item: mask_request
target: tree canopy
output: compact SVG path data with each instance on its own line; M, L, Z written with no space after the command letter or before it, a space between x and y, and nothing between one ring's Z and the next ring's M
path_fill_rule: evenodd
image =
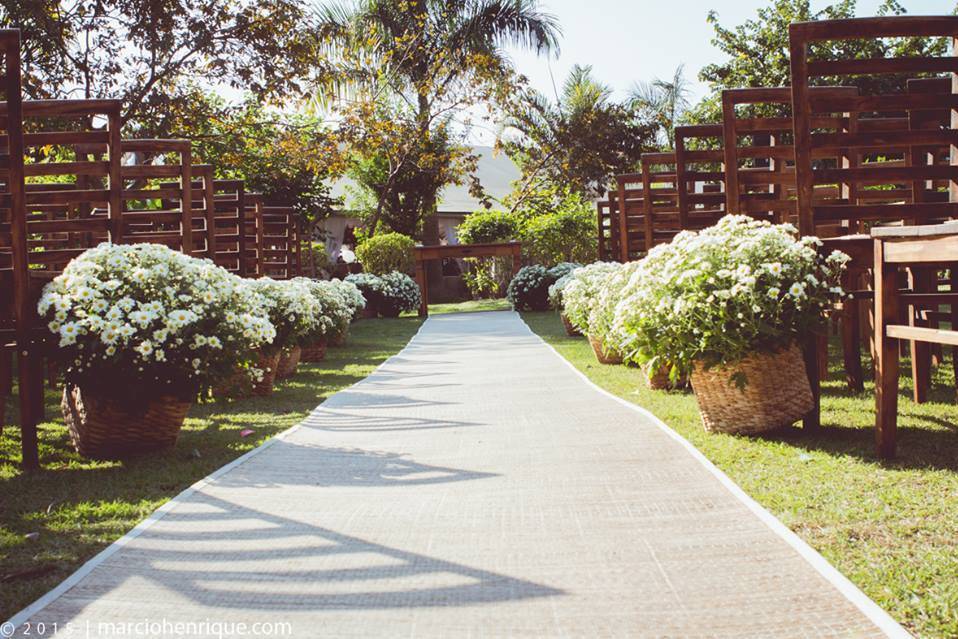
M369 131L382 110L381 98L403 102L403 114L409 114L406 155L415 161L394 163L395 167L422 174L416 179L384 181L376 196L382 203L418 199L417 208L423 223L421 237L426 243L439 243L439 228L435 213L438 190L457 177L455 143L448 124L454 119L467 127L467 108L495 102L496 97L506 94L512 65L502 47L515 44L541 52L552 51L557 45L558 27L553 17L539 9L538 0L360 0L351 4L332 4L322 7L317 31L325 54L332 60L339 74L321 90L321 99L365 101L370 105L355 112L367 121L356 129ZM406 186L416 189L417 193L402 192Z
M300 0L29 0L0 0L0 27L19 27L23 33L23 79L26 96L36 99L73 97L122 99L124 122L134 122L137 128L152 134L156 120L163 120L167 111L189 102L196 87L191 81L201 77L206 86L227 85L267 100L306 93L310 81L322 74L324 66L318 63L306 5Z
M574 191L588 197L596 195L604 189L612 175L633 170L642 152L650 150L654 144L654 125L640 118L632 106L613 101L611 89L594 78L591 67L577 66L573 68L565 82L558 100L554 102L534 89L519 90L506 104L507 119L498 143L522 169L522 179L518 188L520 195L512 205L517 206L524 198L521 193L532 193L544 181L565 185Z

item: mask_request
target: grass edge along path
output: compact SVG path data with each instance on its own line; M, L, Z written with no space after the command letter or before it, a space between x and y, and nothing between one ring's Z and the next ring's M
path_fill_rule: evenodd
M50 420L40 426L42 471L30 474L19 472L19 431L15 422L6 424L0 441L0 623L43 595L96 554L137 525L161 505L207 475L302 421L314 408L335 393L362 380L387 359L401 350L418 330L422 322L414 316L391 320L364 320L354 324L346 346L328 349L326 360L317 364L302 364L296 376L279 383L270 397L194 405L174 450L123 462L95 462L83 459L74 453L60 415L58 392L48 389L46 411Z
M823 431L809 435L794 427L760 437L743 437L704 433L695 398L690 392L660 392L647 389L637 368L598 365L585 338L568 338L556 313L521 313L528 327L601 388L649 410L699 450L753 498L788 526L911 632L920 637L958 637L958 418L950 362L937 370L931 401L919 406L907 399L911 384L903 378L898 460L882 465L874 455L873 419L874 415L873 384L862 395L848 393L837 367L823 386Z

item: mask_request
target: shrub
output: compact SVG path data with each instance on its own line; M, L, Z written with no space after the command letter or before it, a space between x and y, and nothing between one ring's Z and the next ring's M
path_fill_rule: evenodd
M515 215L501 210L484 210L474 212L466 217L457 229L458 236L462 244L492 243L509 241L516 236L519 228L518 219ZM497 296L507 286L511 272L512 257L487 257L485 258L466 258L468 267L463 277L468 288L473 295L479 297Z
M518 220L515 215L501 210L480 210L467 215L457 229L457 234L460 241L465 244L493 243L509 241L518 233Z
M411 272L414 267L414 253L415 243L413 239L400 233L391 232L379 234L364 240L356 249L356 254L365 271L377 275L381 275L396 271L407 273Z
M540 215L529 220L523 227L520 237L523 247L523 253L527 261L547 265L552 265L562 262L574 262L587 263L595 260L597 241L597 223L594 211L588 206L559 209L553 213Z
M597 315L593 324L593 311L599 298L599 293L606 281L615 273L622 268L621 264L613 262L597 262L575 270L571 275L571 280L565 286L562 293L563 311L569 322L584 334L592 336L601 340L607 331L599 326Z
M288 348L311 341L311 336L315 335L323 321L321 305L302 280L278 281L266 277L249 281L249 284L263 299L268 315L276 330L276 336L272 344L276 348Z
M507 291L507 299L515 310L532 310L536 311L547 310L549 306L548 292L549 288L555 281L548 269L540 265L523 266L509 284Z
M385 317L397 317L402 311L409 311L419 308L421 301L421 294L418 284L406 274L395 271L385 274L380 278L382 283L380 314Z
M673 380L690 373L697 360L707 366L733 365L754 352L775 352L803 339L821 326L825 311L842 293L838 280L849 257L837 251L823 260L815 249L821 242L815 237L798 238L792 225L773 225L743 216L727 216L715 226L698 233L682 232L669 244L655 247L641 263L641 267L622 292L615 314L616 332L621 336L619 347L629 360L656 368L669 364Z
M146 397L169 394L190 401L218 380L233 373L238 365L253 361L255 349L273 341L277 332L267 315L262 298L243 280L206 260L192 258L162 246L150 244L118 245L104 243L72 260L63 273L46 285L37 310L47 320L49 331L60 338L56 356L64 362L66 380L93 393L135 406Z

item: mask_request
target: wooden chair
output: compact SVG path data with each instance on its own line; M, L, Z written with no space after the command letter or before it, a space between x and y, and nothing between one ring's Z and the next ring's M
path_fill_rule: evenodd
M245 189L243 180L213 180L215 214L214 218L215 236L215 247L214 262L234 274L245 275L244 258L246 252L245 215Z
M290 279L301 274L298 266L300 255L297 218L292 208L287 206L268 206L263 207L263 232L262 265L264 275L276 279Z
M639 259L644 255L647 250L644 196L642 173L616 175L617 193L617 216L619 244L619 254L616 258L623 263Z
M24 174L26 180L24 198L24 217L27 236L26 273L23 303L24 330L29 333L29 346L32 350L32 361L21 382L21 391L30 395L29 403L21 417L31 424L44 419L43 372L42 344L51 337L36 312L36 304L46 283L61 273L71 260L102 241L116 238L120 206L119 100L41 100L23 102L22 109L25 129L30 131L23 136Z
M944 224L923 226L879 227L872 229L871 234L874 239L875 309L877 341L876 358L876 440L878 456L886 460L896 455L896 443L899 373L899 340L929 344L945 344L958 347L958 230L958 221ZM952 283L951 292L900 289L902 269L950 266ZM950 307L947 315L951 330L919 326L914 321L920 309L939 309L943 304ZM954 370L958 376L958 361Z
M677 203L680 229L685 230L699 230L713 225L726 213L725 206L723 134L723 127L719 124L706 124L675 127L675 155Z
M609 191L605 200L599 199L596 204L597 210L598 240L598 257L600 261L611 261L619 259L621 253L619 237L620 233L620 227L618 223L617 202Z
M958 32L958 17L897 16L797 23L790 25L790 39L798 224L801 234L814 234L818 224L839 223L846 229L846 235L825 240L827 249L838 248L853 256L852 269L863 272L874 267L873 243L867 235L856 234L867 224L920 224L952 218L958 207L940 187L944 180L954 184L956 168L925 157L920 149L953 144L955 133L950 121L940 128L915 127L915 114L954 109L958 102L956 95L904 92L850 96L817 95L809 89L819 79L867 74L938 73L957 69L954 57L922 57L822 60L808 58L811 46L839 40L903 37L954 37ZM930 373L928 344L917 342L912 347L916 401L923 401ZM918 289L932 288L937 279L933 269L918 269L912 272ZM815 154L843 156L842 166L815 166ZM841 126L831 130L818 125L817 118L841 118ZM817 187L837 187L833 199L821 198ZM813 391L818 398L817 379L813 381Z
M0 125L2 144L0 148L0 435L4 424L7 398L11 395L13 382L13 354L17 352L18 362L22 466L28 470L39 467L36 421L31 415L31 408L37 402L31 395L35 357L27 323L30 317L28 287L27 236L25 206L22 97L21 83L20 30L0 30L0 90L2 94Z
M185 140L140 139L136 140L123 140L121 145L125 158L121 171L123 186L121 197L123 204L120 241L124 243L157 243L190 255L194 255L193 226L193 211L191 143Z
M246 193L244 199L244 206L245 210L243 235L245 239L244 264L244 276L256 278L264 276L263 248L265 244L263 220L264 199L262 195L257 193Z
M646 253L658 244L670 242L682 228L680 222L676 175L676 160L674 151L661 153L644 153L640 158L643 189L643 215L645 246Z

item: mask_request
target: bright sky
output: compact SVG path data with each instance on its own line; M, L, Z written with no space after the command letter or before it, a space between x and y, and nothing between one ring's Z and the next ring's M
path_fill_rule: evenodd
M684 63L686 77L694 83L695 92L690 98L693 103L706 93L707 87L698 82L697 75L702 66L724 59L724 55L711 45L713 30L706 20L710 8L718 12L720 24L729 28L755 16L758 8L769 5L772 0L542 0L546 10L557 16L563 32L560 57L549 61L524 52L514 52L513 57L519 70L530 78L536 88L553 96L550 68L559 88L573 64L592 65L596 77L616 90L619 95L625 94L636 80L669 79L678 65ZM931 15L948 14L955 8L956 0L898 0L912 15ZM858 11L861 16L872 16L881 0L858 0ZM833 2L826 0L812 0L812 9L820 9Z

